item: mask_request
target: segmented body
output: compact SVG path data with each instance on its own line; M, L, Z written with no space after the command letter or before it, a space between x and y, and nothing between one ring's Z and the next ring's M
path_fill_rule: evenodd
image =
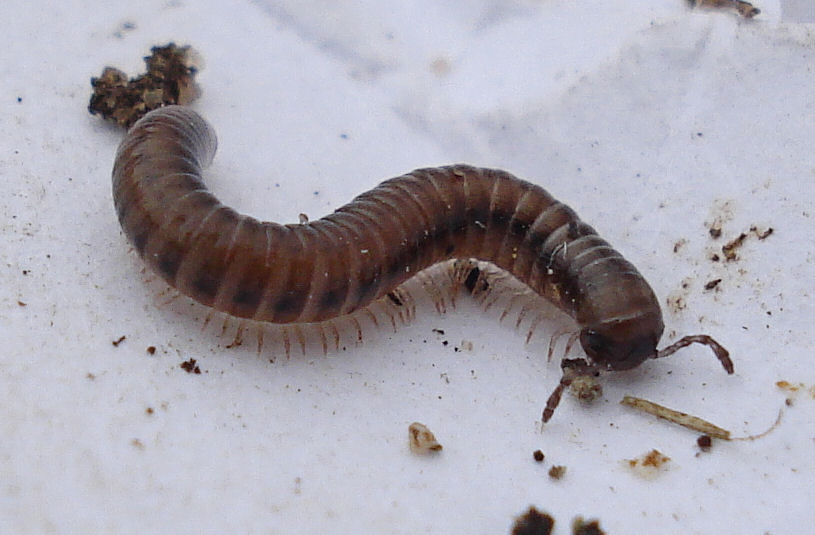
M203 304L236 317L282 324L312 324L351 314L386 296L399 305L399 297L393 292L408 279L439 262L455 258L490 261L573 317L580 330L580 341L589 361L564 361L564 376L547 404L544 421L550 418L563 390L579 375L591 375L601 369L623 370L637 366L646 359L666 356L694 342L710 346L729 374L734 370L726 350L707 335L688 336L660 351L656 349L664 328L660 307L652 289L639 272L569 208L540 187L503 171L460 165L416 170L385 182L317 221L284 225L256 220L220 203L205 187L201 174L214 156L217 141L213 129L196 113L186 107L170 106L149 113L131 128L119 148L113 171L113 195L118 217L126 235L147 264L177 290Z

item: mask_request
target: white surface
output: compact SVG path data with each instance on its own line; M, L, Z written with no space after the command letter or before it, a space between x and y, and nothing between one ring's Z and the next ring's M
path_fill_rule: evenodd
M780 379L813 385L813 196L815 192L815 39L812 27L782 17L782 6L769 0L751 23L728 14L688 12L684 0L584 3L523 0L329 2L311 1L94 3L68 0L46 7L6 0L0 21L0 148L1 213L0 380L0 533L507 533L513 517L531 503L555 515L562 535L575 514L598 518L609 533L793 533L815 521L812 503L815 436L812 395L801 391L777 431L756 442L715 443L713 451L696 457L695 434L629 411L616 403L628 393L701 415L741 435L760 432L773 421L786 396L773 385ZM344 353L267 361L249 344L230 350L214 328L202 332L198 310L168 300L123 239L112 208L109 174L119 133L86 112L90 77L112 64L136 75L150 46L171 41L195 45L207 63L199 78L205 94L195 107L216 126L221 146L208 182L225 201L259 217L293 223L301 211L318 218L385 178L419 167L462 161L506 169L542 185L573 207L640 268L662 300L683 298L685 309L665 308L667 343L686 333L711 333L732 351L737 374L727 377L707 349L696 346L632 372L605 377L603 402L584 409L568 396L542 433L538 423L543 403L560 376L557 362L546 363L547 327L528 347L514 330L467 306L440 318L425 308L415 323L394 335L382 332ZM446 449L438 458L415 458L407 448L407 425L416 419L430 426ZM674 459L668 471L650 482L633 476L620 463L653 448ZM735 263L710 262L709 254L752 225L776 230L766 241L748 238ZM725 218L721 240L712 241L706 227L717 215ZM545 474L552 463L568 466L566 478L555 483ZM178 366L194 357L206 373L190 376ZM545 465L534 464L530 453L539 447L548 455ZM721 277L718 292L704 292L703 283ZM462 339L473 340L473 351L453 351Z

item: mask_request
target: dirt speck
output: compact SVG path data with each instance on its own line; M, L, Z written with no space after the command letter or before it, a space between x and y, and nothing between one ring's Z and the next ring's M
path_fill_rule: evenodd
M180 367L188 373L201 374L201 369L197 364L197 360L191 357L190 359L181 363Z
M663 472L667 470L667 466L671 459L657 450L652 448L652 450L634 459L625 460L624 464L637 476L647 480L655 479Z
M535 507L530 507L528 511L516 519L511 531L511 535L551 535L555 523L554 518L547 513L538 511Z
M565 475L567 470L566 466L560 465L552 466L548 472L549 477L554 480L558 480L562 479Z
M412 452L419 455L426 455L430 453L442 451L443 447L437 440L433 433L423 424L414 421L409 427L409 445Z
M122 70L106 66L100 76L91 78L93 90L88 109L91 114L99 114L105 119L124 127L129 127L149 111L167 105L192 103L200 94L200 89L194 80L197 69L197 54L188 46L177 47L173 42L164 46L152 47L150 56L144 57L148 72L130 80Z

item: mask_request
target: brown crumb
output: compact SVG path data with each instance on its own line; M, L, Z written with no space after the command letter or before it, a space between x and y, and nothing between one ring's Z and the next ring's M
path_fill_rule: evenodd
M545 457L544 453L543 453L540 449L533 452L533 457L535 461L540 463L544 461Z
M131 445L137 448L138 449L144 449L145 445L137 438L135 438L131 440Z
M747 233L741 233L740 235L726 244L722 246L721 250L724 256L727 261L733 261L738 258L736 252L737 249L742 246L744 242L747 237Z
M762 241L774 233L774 230L771 226L764 231L759 231L756 226L751 226L750 231L754 233L758 239Z
M714 289L721 283L722 279L720 277L719 279L715 279L710 281L705 284L704 289L709 291Z
M566 466L558 465L554 465L556 466L552 466L548 472L549 477L554 480L558 480L562 479L565 475L566 471Z
M742 232L740 235L723 246L721 250L724 255L726 261L733 261L738 259L736 252L743 244L745 240L749 237L748 233ZM770 227L763 231L761 231L754 225L749 228L749 233L753 235L759 240L762 241L774 233L774 229Z
M17 302L18 306L23 307L27 306L27 303L26 303L22 301L18 300Z
M154 346L148 346L146 350L149 355L154 355L156 352L156 347Z
M605 532L599 527L599 521L595 519L588 521L584 520L580 515L574 518L572 525L572 535L605 535Z
M433 433L424 425L414 421L409 427L409 445L412 452L421 455L425 455L429 453L441 451L443 447L437 440Z
M712 437L708 435L702 435L698 437L697 442L698 447L703 451L706 452L710 450L712 446Z
M635 474L644 479L653 479L667 469L667 464L671 459L655 449L635 459L629 459L624 462L627 467Z
M197 69L195 65L195 52L188 46L179 47L172 43L151 48L151 55L144 58L148 72L128 81L126 73L112 67L105 67L100 77L90 78L93 91L88 108L91 114L99 114L104 118L125 127L129 127L149 111L166 105L177 104L185 105L192 102L200 96L200 90L194 79Z
M716 221L709 229L709 233L710 235L713 239L717 239L721 237L722 233L721 222Z
M187 361L185 361L180 364L180 367L188 373L201 374L200 368L197 364L197 359L191 358Z
M145 413L148 415L150 415L154 414L154 410L152 407L148 407L145 409Z
M123 335L119 338L111 342L114 347L118 347L126 338L126 337L127 336Z
M530 507L528 511L516 519L511 531L511 535L550 535L554 526L555 520L547 513L538 511L535 507Z

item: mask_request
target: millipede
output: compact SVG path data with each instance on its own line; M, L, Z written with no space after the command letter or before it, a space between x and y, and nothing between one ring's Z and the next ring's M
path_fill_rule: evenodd
M455 259L490 263L573 318L585 358L562 360L563 378L547 401L542 420L549 421L564 391L579 376L632 369L649 359L665 357L694 342L709 346L729 375L734 369L727 350L708 335L689 335L662 349L657 349L665 325L656 295L640 272L571 209L540 187L500 170L460 165L419 169L386 181L319 220L288 224L260 221L222 204L206 187L201 176L214 157L217 144L214 129L189 107L171 105L149 112L131 127L117 150L112 176L114 205L124 233L143 261L172 287L201 304L236 318L286 325L319 324L350 316L386 299L398 307L408 298L399 291L402 284L437 264ZM483 279L476 266L459 276L464 286L472 292Z

